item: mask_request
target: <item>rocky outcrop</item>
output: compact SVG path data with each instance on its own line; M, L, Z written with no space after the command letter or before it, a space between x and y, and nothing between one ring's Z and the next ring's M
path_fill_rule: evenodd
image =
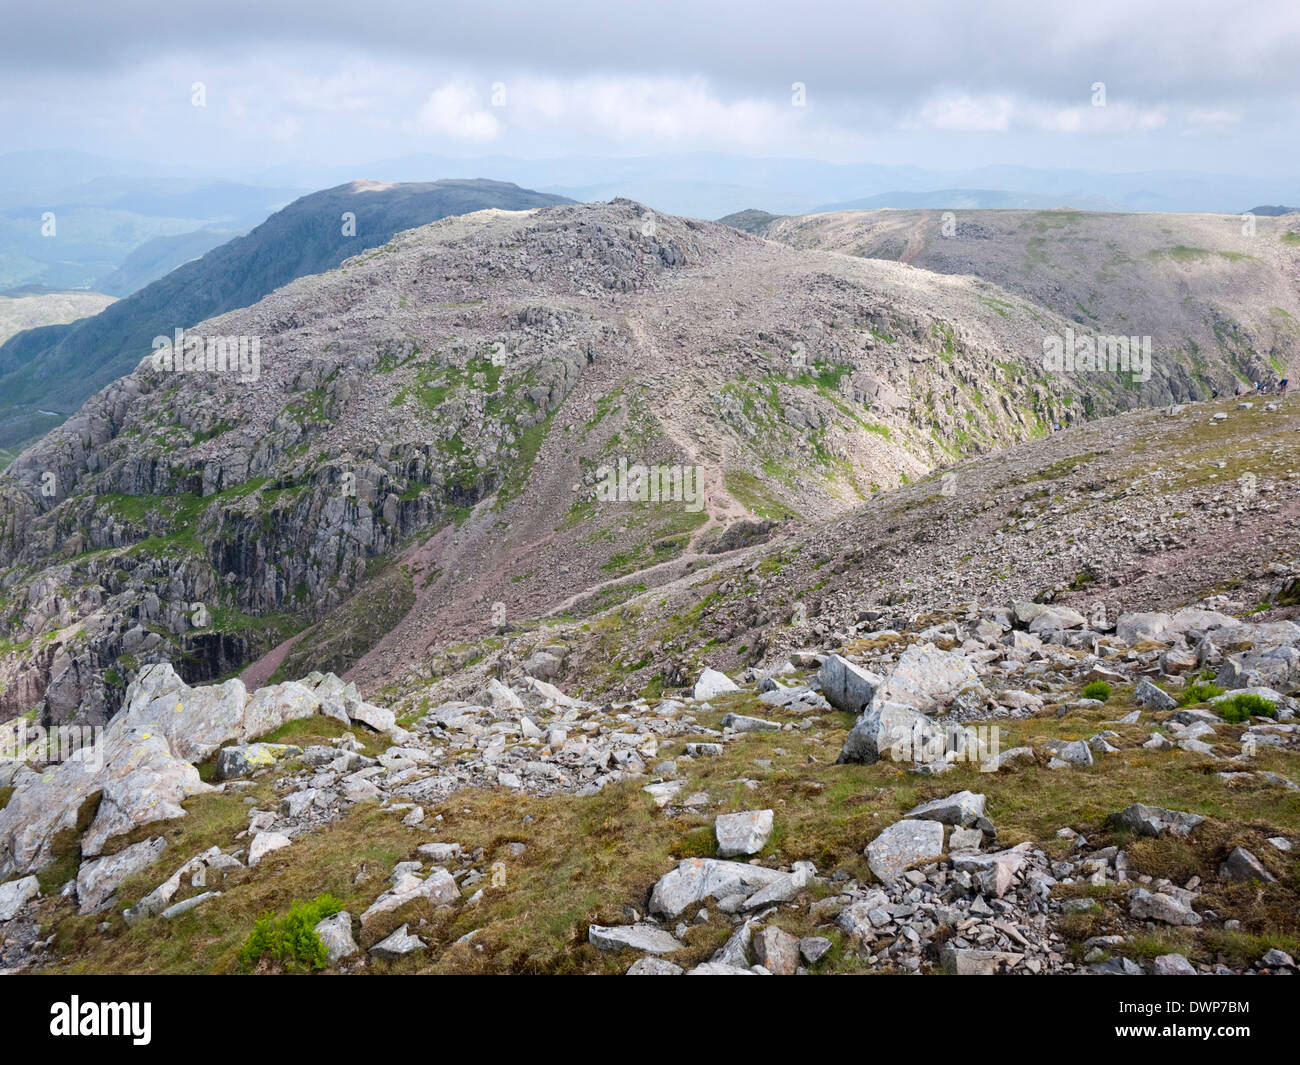
M79 841L82 854L96 857L109 840L144 824L184 816L183 800L209 790L194 767L229 742L244 744L286 722L320 712L320 701L306 686L290 683L248 693L238 680L203 688L189 688L169 665L147 667L127 691L124 710L107 727L98 741L39 775L33 774L17 779L9 802L0 813L0 877L39 869L49 862L54 837L75 826L85 804L97 802L95 815Z

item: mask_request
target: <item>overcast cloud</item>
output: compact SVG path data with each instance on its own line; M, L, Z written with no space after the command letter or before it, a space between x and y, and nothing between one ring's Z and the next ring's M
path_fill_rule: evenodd
M866 3L661 1L645 7L585 0L566 3L317 0L309 6L265 0L158 5L157 0L49 0L6 11L0 36L0 114L7 150L62 147L127 157L190 160L198 170L236 173L297 159L337 165L418 153L463 156L641 155L702 150L956 168L998 163L1111 170L1174 168L1261 174L1292 174L1300 162L1300 5L1256 2L953 2ZM203 82L205 106L193 106L193 83Z

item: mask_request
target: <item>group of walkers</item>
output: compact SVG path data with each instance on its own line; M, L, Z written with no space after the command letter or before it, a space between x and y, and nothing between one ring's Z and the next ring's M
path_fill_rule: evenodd
M1248 389L1240 384L1235 387L1234 395L1240 397L1248 391L1252 391L1257 395L1276 394L1283 397L1287 395L1289 384L1289 379L1281 378L1276 385L1266 381L1256 382L1252 389ZM1218 389L1212 389L1212 398L1218 398L1219 394Z

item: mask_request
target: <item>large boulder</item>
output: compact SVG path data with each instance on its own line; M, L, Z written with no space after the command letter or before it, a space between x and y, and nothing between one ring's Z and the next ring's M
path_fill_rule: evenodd
M726 675L718 671L707 667L702 671L693 688L692 695L697 700L706 700L724 694L740 690Z
M1288 692L1300 687L1300 651L1286 644L1228 655L1216 673L1216 683L1228 688L1267 687L1283 692Z
M860 718L848 735L838 759L839 763L860 763L871 764L886 758L901 762L932 763L943 761L947 745L945 730L917 710L903 704L875 702Z
M832 655L823 662L818 673L818 680L823 696L836 709L860 715L869 704L883 678L848 661L839 655Z
M885 680L874 689L872 706L888 703L898 703L924 713L936 713L948 705L961 692L968 689L982 690L979 673L970 659L965 654L941 650L930 644L913 644L905 650Z
M169 664L146 666L128 693L123 714L113 720L129 717L137 724L165 737L169 748L176 758L195 763L203 761L225 743L243 737L248 693L243 683L236 679L217 685L194 688L185 685Z
M1178 642L1186 638L1196 642L1208 633L1237 628L1241 623L1233 617L1214 611L1195 608L1183 608L1171 614L1163 613L1132 613L1120 615L1116 623L1116 637L1122 642L1130 646L1146 641L1169 643Z
M249 699L244 711L241 726L236 737L241 743L245 743L274 730L291 721L312 716L320 710L320 700L313 691L300 683L292 681L256 690Z

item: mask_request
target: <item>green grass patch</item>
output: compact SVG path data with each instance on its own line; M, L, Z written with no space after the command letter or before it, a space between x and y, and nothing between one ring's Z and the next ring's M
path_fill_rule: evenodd
M239 959L242 968L251 969L266 959L288 971L319 970L325 967L328 955L327 948L314 928L319 922L340 912L343 904L332 895L325 893L306 903L295 901L286 915L277 916L269 912L259 918L240 952Z

